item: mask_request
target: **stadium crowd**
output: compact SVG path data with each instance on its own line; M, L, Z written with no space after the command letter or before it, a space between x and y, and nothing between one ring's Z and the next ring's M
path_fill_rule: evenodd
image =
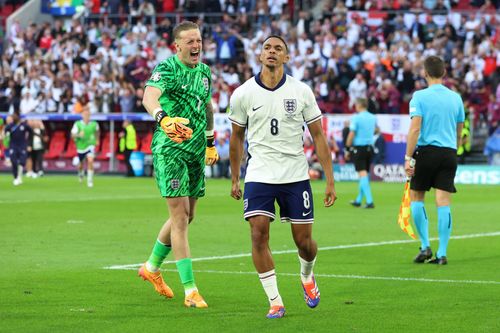
M204 61L212 67L214 85L213 100L219 112L226 112L231 94L236 87L259 71L259 41L271 34L283 35L289 44L291 59L287 67L287 72L311 86L324 113L351 113L355 97L368 96L369 110L375 113L406 113L412 93L425 85L422 68L422 60L428 55L440 55L446 60L448 74L445 84L461 93L468 110L475 114L474 120L495 127L500 119L500 33L494 11L499 2L475 1L480 10L466 13L450 12L459 1L428 0L422 1L326 1L321 15L313 17L310 11L311 1L300 1L297 8L291 8L287 0L215 0L205 4L212 12L205 15L188 16L200 9L200 1L184 0L176 7L174 1L106 1L93 0L87 2L88 11L81 20L30 25L24 28L16 21L6 33L7 46L1 56L0 69L0 110L11 112L18 107L21 113L78 113L87 106L92 113L126 112L145 112L141 103L144 84L150 72L158 62L173 54L172 31L177 19L184 15L197 21L203 29L204 45Z

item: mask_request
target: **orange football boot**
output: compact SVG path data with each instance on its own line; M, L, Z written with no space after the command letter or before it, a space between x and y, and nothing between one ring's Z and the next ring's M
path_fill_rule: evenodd
M207 308L208 306L204 299L203 298L199 293L198 291L194 291L185 297L184 305L187 307L202 308Z
M163 279L160 271L153 273L149 272L146 268L144 263L139 269L138 274L143 280L148 281L153 285L155 289L159 294L168 298L173 298L174 296L172 289L167 285Z

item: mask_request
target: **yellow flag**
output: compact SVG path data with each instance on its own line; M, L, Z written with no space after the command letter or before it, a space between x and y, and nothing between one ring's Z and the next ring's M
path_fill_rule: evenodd
M404 193L400 207L398 218L398 223L401 229L411 237L411 238L416 239L413 229L410 222L411 211L410 210L410 194L409 181L407 181L405 185Z

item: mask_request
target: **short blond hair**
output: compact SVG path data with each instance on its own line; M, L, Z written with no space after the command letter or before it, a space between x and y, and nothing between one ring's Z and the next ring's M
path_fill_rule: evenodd
M355 102L355 104L363 108L364 109L366 109L368 106L368 100L365 98L357 98Z
M175 26L173 30L173 37L174 39L178 39L181 32L191 30L197 29L198 30L200 29L198 25L198 24L195 23L190 21L183 21Z

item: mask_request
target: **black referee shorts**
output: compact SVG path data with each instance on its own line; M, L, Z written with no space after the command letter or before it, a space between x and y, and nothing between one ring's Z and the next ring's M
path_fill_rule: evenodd
M418 191L429 191L431 187L452 193L457 192L454 184L454 180L457 168L457 153L455 149L433 146L421 146L423 147L418 147L413 156L416 161L415 169L415 173L410 182L410 189Z
M355 168L357 172L365 170L365 171L369 171L372 158L373 158L373 148L370 144L365 146L354 146L352 150L352 158Z

